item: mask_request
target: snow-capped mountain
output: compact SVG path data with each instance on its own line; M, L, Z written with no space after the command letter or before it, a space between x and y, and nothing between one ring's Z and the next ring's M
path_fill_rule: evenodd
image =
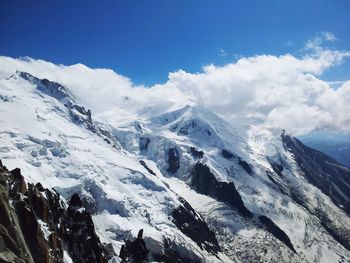
M307 147L286 132L276 132L253 126L242 129L226 122L224 118L209 110L196 104L163 106L152 105L132 111L127 108L134 103L129 97L114 110L96 115L79 102L67 86L45 79L41 79L24 72L17 72L0 80L0 160L10 170L19 167L25 181L34 184L40 183L43 188L51 189L61 197L62 209L85 210L92 217L97 246L107 243L110 253L103 252L110 262L120 262L119 251L137 237L139 230L143 228L143 239L148 250L148 261L183 262L350 262L350 170L320 152ZM68 261L85 262L63 241L61 259L51 258L52 262ZM52 237L58 230L34 213L41 227L38 231ZM79 194L79 202L72 198ZM18 195L26 198L20 190ZM95 262L102 262L95 256ZM11 198L8 207L14 202Z

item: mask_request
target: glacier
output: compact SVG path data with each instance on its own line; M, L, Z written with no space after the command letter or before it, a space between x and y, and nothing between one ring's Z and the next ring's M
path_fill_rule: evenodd
M110 243L117 254L126 240L136 238L139 230L144 229L144 239L149 251L149 261L157 261L157 255L164 253L165 243L169 243L181 262L350 262L350 169L316 151L305 146L286 131L271 130L252 125L239 127L225 121L224 117L193 102L183 101L173 104L160 105L151 102L141 106L131 97L120 98L114 109L96 114L81 103L69 87L48 79L42 79L25 72L17 71L0 79L0 161L10 169L19 167L26 181L35 184L40 182L45 188L54 189L67 205L72 195L79 194L86 210L91 213L96 232L102 242ZM50 232L44 222L39 222L46 237ZM121 262L120 257L114 256L109 262ZM72 260L65 251L65 262Z

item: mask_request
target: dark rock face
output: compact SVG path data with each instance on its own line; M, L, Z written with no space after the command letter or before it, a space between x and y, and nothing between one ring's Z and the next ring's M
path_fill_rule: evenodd
M288 247L293 251L296 253L296 252L287 234L282 230L269 218L263 215L259 216L258 217L259 221L263 224L267 231L274 235L275 237L281 241Z
M38 82L38 89L42 92L57 99L58 100L62 100L66 98L71 96L68 92L63 86L56 82L50 81L47 79L43 79ZM27 74L29 73L25 73L23 74Z
M78 195L73 195L68 210L65 206L58 193L53 190L46 189L39 183L35 185L29 183L27 188L22 175L19 169L15 169L10 172L0 163L0 262L5 259L5 262L41 262L45 263L50 262L62 262L63 258L63 246L68 247L68 251L74 262L106 262L110 255L107 250L103 246L95 233L91 215L82 208L82 202ZM10 200L14 209L9 204Z
M72 258L74 262L107 262L108 260L107 250L103 247L98 237L95 232L93 222L91 216L82 206L82 202L80 199L79 195L75 194L71 197L68 208L65 212L62 221L63 228L64 232L63 237L65 241L68 245L68 251Z
M119 256L122 260L122 262L133 262L138 263L147 262L149 250L147 248L145 242L143 238L143 229L141 229L138 234L138 236L134 241L130 241L130 240L125 241L125 245L122 245L119 255Z
M11 183L10 191L11 195L14 195L18 192L23 194L27 191L27 187L23 177L19 168L16 168L10 172L13 177L13 181Z
M172 173L174 173L179 169L180 165L179 153L177 149L175 148L170 148L168 151L168 171Z
M224 149L223 148L222 152L221 152L223 157L227 159L230 159L234 157L234 155L230 152Z
M9 205L10 197L9 189L10 187L8 181L12 177L8 170L4 167L0 160L0 262L25 262L32 263L34 262L33 258L24 238L22 231L20 231L21 227L15 210Z
M248 174L252 175L253 171L251 167L247 162L243 160L239 157L238 158L238 163Z
M198 246L202 249L204 249L213 254L217 254L221 249L215 236L214 232L210 230L207 224L197 212L191 207L189 203L182 198L178 198L182 204L172 212L173 220L174 224L186 235L196 242Z
M194 147L192 147L190 148L192 156L199 159L203 158L204 154L203 151L198 150Z
M8 211L4 210L0 212L0 218L6 218L10 212L12 218L16 218L11 225L7 224L6 229L13 230L12 234L16 237L14 245L21 248L18 254L14 251L15 255L21 256L21 251L25 251L25 262L62 262L63 253L61 239L58 234L58 226L57 228L58 219L61 215L63 210L61 201L56 193L43 188L40 184L35 185L29 184L27 189L22 175L19 169L15 169L9 173L4 166L1 166L2 174L8 184L8 197L7 202L11 201L15 210L13 211L7 207ZM12 245L8 246L5 249L11 249ZM46 231L42 230L46 227Z
M235 209L236 209L244 216L252 217L252 213L246 208L233 182L226 183L226 182L218 182L214 175L207 166L198 162L193 168L191 174L191 183L196 191L200 192L199 193L211 196L222 202L226 203Z
M156 175L153 170L150 169L143 160L140 160L140 164L151 174L156 176Z
M139 147L141 151L147 151L148 149L149 144L150 142L150 138L146 137L141 137L139 143Z
M304 172L305 178L312 184L320 189L331 198L336 205L343 207L347 207L347 202L350 198L350 170L339 163L330 157L318 151L308 147L303 144L297 139L283 133L282 135L282 139L285 149L293 153L300 169ZM350 215L350 210L346 212Z
M80 198L78 194L73 194L69 203L69 209L72 210L73 208L77 208L78 209L82 207L82 200L81 202Z

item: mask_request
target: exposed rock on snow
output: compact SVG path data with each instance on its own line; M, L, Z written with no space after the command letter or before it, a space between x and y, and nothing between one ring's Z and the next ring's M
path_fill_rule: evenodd
M248 217L252 217L252 213L246 208L242 200L240 195L236 189L233 182L228 183L224 182L219 182L214 175L207 166L200 163L196 163L191 172L191 183L196 191L202 194L208 195L228 204L239 211L243 215Z
M178 170L180 166L180 162L179 157L180 159L179 152L176 148L170 148L168 151L168 171L172 173L174 173Z
M220 247L214 233L210 230L206 223L200 215L191 207L189 203L182 198L180 198L182 205L177 208L173 211L172 215L174 219L173 221L178 228L185 234L191 238L192 240L196 242L201 249L204 249L211 253L216 254L221 251Z

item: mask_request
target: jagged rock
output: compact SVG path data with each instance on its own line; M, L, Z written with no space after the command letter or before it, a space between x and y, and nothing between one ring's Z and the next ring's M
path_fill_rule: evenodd
M12 177L8 170L4 167L0 160L0 262L18 262L35 263L31 254L28 248L19 224L18 217L16 213L9 203L10 200L9 191L8 179Z
M43 79L38 81L38 89L42 92L56 98L58 100L63 100L67 98L67 97L71 97L71 96L64 86L56 82L51 81L47 79ZM22 72L21 75L25 74L30 75L27 73ZM30 77L33 78L33 76Z
M74 194L69 202L69 206L63 216L62 222L64 231L63 237L68 246L68 251L72 258L74 262L82 262L108 262L108 257L107 259L108 254L105 248L101 243L98 237L95 232L94 225L91 216L82 206L82 202L78 194Z
M43 231L41 225L46 224L47 230L51 232L50 225L43 221L40 226L36 215L33 210L29 208L25 201L18 201L15 205L22 231L28 246L35 262L61 262L63 255L62 245L58 236L51 233L47 237Z
M18 168L10 172L0 163L0 262L6 262L51 263L62 262L63 258L63 246L68 246L68 251L74 262L107 262L110 258L114 256L112 247L107 244L102 244L96 234L91 216L83 207L79 195L75 194L72 196L68 210L65 206L58 193L53 190L45 189L39 182L35 185L29 183L27 188L21 172ZM12 206L8 205L11 200Z
M203 158L204 154L204 152L202 151L197 150L195 147L192 147L190 148L192 156L196 158L200 158L199 159Z
M125 241L125 245L122 245L119 255L119 256L122 260L122 262L134 262L136 263L147 262L149 250L147 248L145 242L143 238L143 229L141 229L138 234L137 238L133 241L129 240Z
M46 191L45 190L40 182L36 184L35 187L38 191L42 192Z
M11 181L10 193L16 193L18 192L23 194L26 192L27 188L26 184L19 168L16 168L10 172L13 177L13 178Z
M58 194L43 188L40 183L35 185L29 184L23 199L18 193L13 199L13 205L16 210L23 235L26 241L28 247L35 262L59 262L62 260L63 254L61 238L59 237L57 224L64 208L62 203L60 202Z
M73 122L80 125L81 124L86 125L86 127L90 130L95 133L97 131L95 126L93 125L91 116L91 112L90 110L86 110L83 106L71 103L71 105L66 104L69 109L69 114Z

